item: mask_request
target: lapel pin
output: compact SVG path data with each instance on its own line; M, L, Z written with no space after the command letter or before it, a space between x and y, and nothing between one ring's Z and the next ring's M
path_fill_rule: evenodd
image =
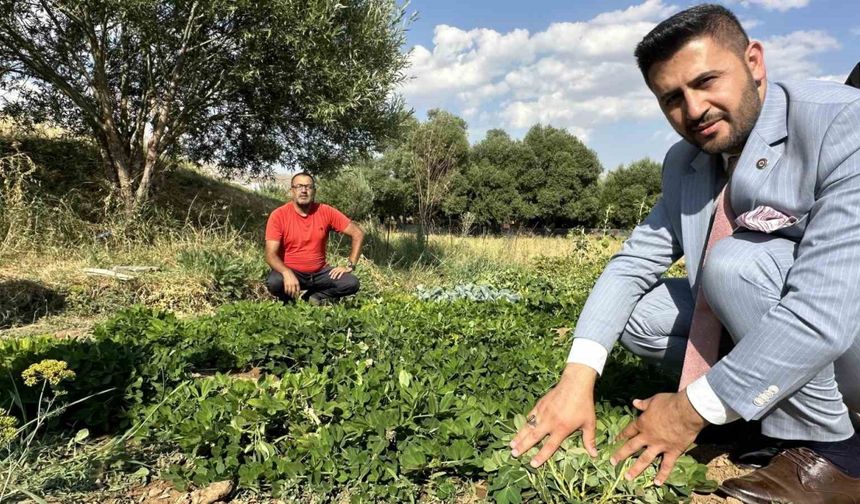
M763 169L767 166L768 162L766 158L760 158L756 163L756 167L759 169Z

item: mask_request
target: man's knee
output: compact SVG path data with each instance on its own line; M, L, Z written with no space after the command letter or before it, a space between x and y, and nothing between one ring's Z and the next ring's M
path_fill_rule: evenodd
M668 334L652 326L650 318L638 316L635 312L628 321L620 337L619 342L627 349L637 355L657 351L665 350Z
M860 349L856 345L851 348L839 359L835 362L835 378L844 402L849 410L860 414L860 382L857 378L858 371L860 371Z
M284 282L283 275L280 273L275 271L271 271L266 280L266 286L269 292L274 295L277 296L284 294Z
M682 359L693 308L692 296L687 279L664 279L659 283L638 302L628 320L620 339L620 343L634 354L647 360L671 367Z
M343 283L342 290L344 293L344 295L350 295L354 294L358 292L360 288L360 281L355 275L351 274L347 274L342 277Z
M764 296L773 299L780 299L787 274L793 262L796 244L786 239L773 237L760 233L742 233L724 239L717 243L708 254L701 278L702 287L709 302L712 306L726 300L730 300L734 303L742 302L746 299L758 299Z

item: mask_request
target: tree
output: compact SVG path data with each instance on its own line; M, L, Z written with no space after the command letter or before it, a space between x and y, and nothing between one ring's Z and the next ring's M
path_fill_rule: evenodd
M467 126L464 120L448 112L440 110L430 110L428 114L428 120L415 128L408 141L408 147L411 154L413 180L417 198L418 236L421 242L425 239L435 212L451 187L451 183L460 166L467 162L469 146L466 134Z
M631 163L627 166L622 166L608 174L602 185L600 193L600 203L601 213L608 216L608 224L614 227L630 229L635 226L645 217L661 195L661 164L646 158Z
M534 210L523 198L524 189L533 187L534 181L527 179L532 175L537 164L537 160L533 153L523 142L512 140L505 131L499 129L489 130L485 139L472 147L469 157L471 163L462 173L458 174L444 204L444 209L449 215L458 216L467 211L472 213L477 223L486 225L499 226L512 221L522 221L534 218Z
M523 189L526 202L534 207L536 216L545 224L576 223L581 224L591 220L597 201L593 196L596 192L598 179L602 168L596 154L573 135L564 130L549 126L535 125L527 132L524 141L538 159L535 167L521 176L532 185Z
M413 186L412 165L412 155L406 148L397 148L389 150L381 157L372 161L366 168L366 176L373 191L374 199L372 213L381 219L397 218L414 215L417 207L417 200Z
M317 181L319 201L331 205L347 215L350 219L358 221L370 217L373 211L374 192L370 185L364 167L360 166L348 166L341 170L334 177L322 177Z
M90 134L99 146L108 178L114 183L127 211L134 212L146 201L153 177L169 156L183 154L196 161L218 163L225 172L264 171L277 162L322 173L372 148L397 128L403 116L403 104L391 91L402 80L407 56L399 51L404 41L403 9L389 0L304 1L196 0L0 0L0 88L9 99L3 108L6 114L27 121L50 120L76 133Z
M502 166L493 164L485 158L470 165L466 171L466 179L472 194L468 210L474 214L476 223L488 225L501 226L516 219L522 202L517 186L518 182L515 172L506 171Z

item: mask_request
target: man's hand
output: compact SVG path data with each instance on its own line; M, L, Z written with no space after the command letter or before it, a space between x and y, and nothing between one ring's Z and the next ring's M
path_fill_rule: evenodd
M558 384L539 400L528 416L529 422L521 428L511 443L512 455L516 457L530 449L548 435L546 442L530 463L532 467L538 467L551 457L565 439L575 431L582 430L583 443L589 454L593 457L597 456L595 441L596 416L594 407L593 392L597 374L592 368L579 364L568 364Z
M661 393L644 400L635 399L632 405L643 412L619 434L618 439L627 441L609 458L614 466L640 450L645 449L624 476L631 481L653 462L657 456L662 455L662 461L654 483L659 486L663 484L669 476L678 458L694 441L699 432L707 425L707 421L703 419L693 407L686 395L686 390L675 393Z
M288 269L282 273L283 277L284 285L284 290L287 295L292 297L297 298L300 292L300 287L298 279L292 271Z
M341 278L345 273L351 273L353 270L350 268L341 267L337 267L330 270L329 274L330 278L337 280Z

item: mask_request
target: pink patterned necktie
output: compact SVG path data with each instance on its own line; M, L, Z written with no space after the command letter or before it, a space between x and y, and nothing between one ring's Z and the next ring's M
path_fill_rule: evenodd
M718 361L720 341L723 327L720 321L712 311L702 288L702 272L699 272L699 288L693 315L679 386L679 390L684 390L689 384L705 374ZM733 223L735 219L732 211L728 194L729 183L727 182L716 201L713 221L705 249L702 270L706 267L709 252L718 241L732 234L734 227ZM737 157L731 157L728 161L727 172L731 173L737 161Z

